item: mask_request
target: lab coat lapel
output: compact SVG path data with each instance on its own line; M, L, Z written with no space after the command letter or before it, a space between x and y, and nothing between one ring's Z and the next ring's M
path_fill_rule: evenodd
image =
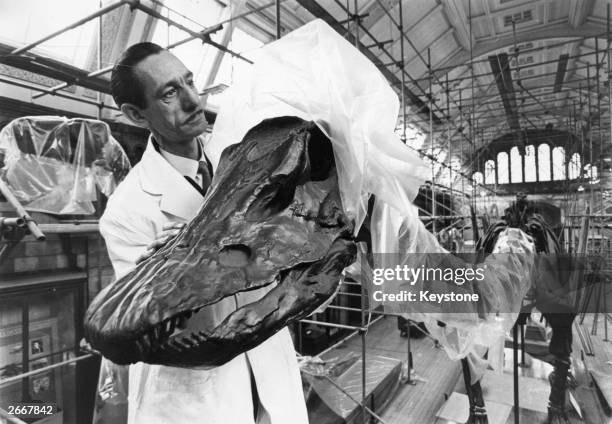
M150 138L149 142L141 160L141 185L143 190L151 194L161 196L160 203L160 208L162 212L179 217L184 220L188 221L195 217L203 203L204 197L174 168L157 152Z

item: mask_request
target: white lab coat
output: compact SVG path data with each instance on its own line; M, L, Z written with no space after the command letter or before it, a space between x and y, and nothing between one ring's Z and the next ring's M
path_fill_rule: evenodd
M256 384L261 405L266 412L258 416L257 423L274 424L308 424L298 365L289 331L285 328L257 347L221 366L208 370L179 368L140 363L130 366L128 424L176 424L195 423L218 424L254 424L249 368L250 364ZM110 257L117 277L124 275L135 266L135 260L155 238L166 222L186 222L194 218L203 202L203 197L155 149L150 139L142 158L110 198L105 212L100 221L100 230L106 242ZM226 299L210 308L210 321L215 325L238 307L261 297L266 291L242 293Z

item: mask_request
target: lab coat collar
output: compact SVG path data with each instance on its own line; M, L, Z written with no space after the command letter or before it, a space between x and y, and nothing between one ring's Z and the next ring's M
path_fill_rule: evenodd
M161 196L160 205L160 209L164 212L181 218L185 220L191 220L196 215L203 203L204 198L184 177L181 173L174 168L168 161L164 159L156 149L151 136L150 136L144 153L141 160L141 171L140 180L142 189L149 194Z

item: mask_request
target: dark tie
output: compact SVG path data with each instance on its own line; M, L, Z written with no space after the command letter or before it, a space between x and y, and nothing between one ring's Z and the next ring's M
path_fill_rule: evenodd
M207 161L199 161L198 170L197 174L198 173L201 177L202 181L202 189L205 193L207 191L210 185L211 181L211 175L212 173L209 165Z
M201 187L195 180L188 176L185 176L185 179L204 197L209 187L211 182L212 168L207 161L199 161L197 174L201 176L202 182Z

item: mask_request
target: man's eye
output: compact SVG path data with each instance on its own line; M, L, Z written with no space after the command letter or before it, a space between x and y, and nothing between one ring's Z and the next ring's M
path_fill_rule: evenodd
M177 92L178 91L174 88L172 88L165 92L164 91L163 98L165 98L165 99L173 97Z
M187 83L190 87L194 87L195 86L195 82L192 80L188 81Z

